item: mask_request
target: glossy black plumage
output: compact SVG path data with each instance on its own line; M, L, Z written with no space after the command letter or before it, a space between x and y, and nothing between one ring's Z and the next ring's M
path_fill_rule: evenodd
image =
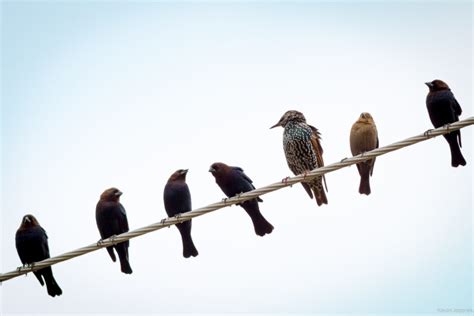
M23 265L31 264L50 258L48 242L48 237L45 230L41 227L36 219L33 215L28 214L23 217L22 222L16 233L15 241L18 254ZM34 272L33 272L36 277L42 286L46 283L47 291L49 295L53 297L61 295L62 291L54 278L51 267L47 267Z
M242 168L229 166L223 163L213 163L209 170L215 178L217 184L228 197L232 197L238 194L250 191L255 189L250 178L244 173ZM260 236L271 233L274 227L264 218L259 209L258 203L263 201L259 198L251 200L237 205L243 207L253 222L255 233Z
M429 92L426 99L426 104L430 119L435 128L441 127L448 124L458 121L462 111L461 107L455 98L448 85L444 82L440 80L432 80L434 81L425 83L429 88ZM461 140L461 134L460 130L457 130L444 135L450 147L451 155L451 165L454 167L463 166L467 164L461 152L460 147L462 147Z
M111 188L104 191L101 195L96 207L96 218L97 226L101 235L101 239L105 239L115 235L118 235L129 231L128 221L125 209L119 201L122 192L115 188ZM128 251L129 245L129 240L106 248L112 260L115 262L116 258L113 250L115 249L119 257L122 272L126 274L132 274L132 269L129 263L129 255Z
M171 217L181 213L188 212L192 210L190 191L186 182L186 175L188 170L184 170L180 169L173 173L170 177L164 189L164 203L167 214ZM193 242L191 235L192 220L189 220L176 225L181 235L183 247L183 256L186 258L198 256L198 252Z

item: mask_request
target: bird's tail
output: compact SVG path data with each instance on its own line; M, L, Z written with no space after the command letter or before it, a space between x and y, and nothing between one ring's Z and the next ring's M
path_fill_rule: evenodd
M314 181L311 182L311 188L313 192L317 203L319 207L323 204L328 204L328 201L322 183L322 179L321 177L317 177Z
M198 255L198 251L195 246L192 239L191 234L191 220L184 222L176 225L181 235L183 247L183 257L188 258L192 256L192 257L196 257Z
M61 289L54 278L51 267L48 267L41 270L41 271L44 277L47 289L48 294L53 297L62 295L62 291Z
M369 181L371 171L373 164L372 160L369 161L365 162L364 162L357 164L357 165L361 179L360 180L359 193L369 195L371 192L370 183L370 179Z
M453 167L457 167L460 165L465 166L466 162L461 152L460 147L458 141L458 135L459 131L455 131L457 132L451 132L450 134L446 135L446 138L449 144L451 153L451 163ZM460 140L460 135L459 138Z
M253 223L254 229L256 234L260 236L265 236L263 235L269 234L273 231L274 227L264 218L259 209L257 200L251 200L245 202L241 205L249 215Z
M121 267L121 271L126 274L130 274L133 272L129 262L128 250L128 246L124 243L120 243L114 246L118 254L120 262Z

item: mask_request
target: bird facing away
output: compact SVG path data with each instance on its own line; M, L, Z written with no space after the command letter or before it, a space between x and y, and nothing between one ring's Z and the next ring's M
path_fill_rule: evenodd
M352 126L350 134L350 146L353 157L355 156L379 147L378 135L376 126L372 117L368 112L364 112ZM375 158L356 164L361 178L360 180L359 193L368 195L371 193L369 177L372 176L375 162Z
M455 98L448 85L444 82L440 80L432 80L434 81L424 83L429 87L429 92L426 99L426 104L430 119L435 128L436 128L458 121L462 111L461 107ZM461 140L461 134L460 130L457 130L444 135L443 134L449 145L451 153L451 165L454 167L463 166L467 164L461 152L460 147L462 147Z
M16 233L16 246L18 254L23 265L31 264L50 258L48 242L48 237L45 230L40 225L36 218L32 215L28 214L23 217L21 224ZM47 267L33 272L36 277L43 287L46 282L47 291L49 295L53 297L62 295L62 291L54 278L51 266Z
M217 184L226 195L228 197L232 197L238 194L250 191L255 189L250 178L245 174L242 168L229 166L223 163L213 163L209 170L215 178ZM255 233L260 236L271 233L274 227L264 218L259 209L258 202L264 202L259 198L250 200L237 204L240 206L247 212L253 222Z
M169 217L182 213L188 212L192 210L190 191L186 182L187 169L180 169L173 173L168 180L164 190L164 203L166 212ZM191 233L192 221L190 220L175 225L180 232L183 246L183 254L184 258L195 257L199 254L192 240Z
M102 193L96 207L96 218L97 226L101 235L101 239L105 239L115 235L118 235L129 231L129 227L125 209L119 201L120 197L123 193L116 188L109 188ZM106 248L113 262L117 261L113 249L115 249L119 257L122 272L126 274L132 274L132 269L129 263L129 256L128 252L129 244L129 240Z
M288 166L295 175L304 174L316 168L324 166L322 154L323 150L320 143L320 133L316 128L306 123L303 113L293 110L285 112L278 123L270 128L280 126L284 128L283 139L283 146ZM309 181L301 182L307 193L313 199L313 192L319 207L323 204L329 204L322 183L323 179L327 190L326 181L324 176L319 176Z

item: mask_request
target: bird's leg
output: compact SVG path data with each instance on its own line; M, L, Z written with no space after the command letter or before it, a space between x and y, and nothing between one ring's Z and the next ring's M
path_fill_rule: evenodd
M434 129L429 129L422 134L426 137L431 137L431 133L433 130Z
M175 219L179 222L180 219L182 215L182 213L179 213L175 215Z
M228 198L223 198L222 201L224 204L225 205L226 205Z
M114 245L118 244L116 243L115 240L117 236L118 235L113 234L115 235L110 236L109 238L113 245Z
M447 123L449 124L445 124L444 123L443 128L445 128L448 132L450 129L451 124Z
M99 239L96 244L99 248L103 243L103 239Z
M341 159L340 163L341 162L342 163L348 159L346 156L345 158Z
M280 181L286 185L288 185L288 179L291 177L288 176L284 178Z

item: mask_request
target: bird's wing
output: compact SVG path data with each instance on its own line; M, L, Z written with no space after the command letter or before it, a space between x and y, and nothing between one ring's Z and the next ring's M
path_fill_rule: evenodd
M316 127L309 125L312 131L311 138L311 143L317 159L318 167L320 167L324 166L323 156L322 158L323 151L322 147L320 143L320 134ZM324 174L322 177L327 192L327 186Z
M376 159L375 157L372 161L372 166L370 172L371 177L373 174L373 170L375 165L375 161ZM374 148L379 148L379 140L377 135L376 147Z
M246 175L241 167L233 167L234 170L238 171L238 172L242 177L249 185L252 189L253 190L255 190L255 186L253 185L253 181ZM256 199L260 202L263 202L263 200L259 197Z
M128 220L127 217L125 209L122 205L122 204L119 203L118 206L120 213L119 219L120 227L126 232L130 231L129 230Z
M462 109L460 105L457 100L456 100L454 96L452 98L453 102L452 103L454 111L457 116L458 120L460 118L458 118L462 113Z
M49 248L48 243L48 237L45 230L41 227L40 228L43 234L42 243L42 249L43 253L46 257L47 258L51 257L50 256Z

